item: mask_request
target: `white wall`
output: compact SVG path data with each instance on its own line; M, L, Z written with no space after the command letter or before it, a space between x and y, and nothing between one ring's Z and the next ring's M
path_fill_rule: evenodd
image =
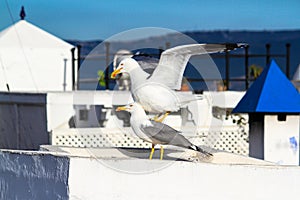
M102 199L110 200L120 199L124 200L145 199L162 199L166 200L183 199L228 200L247 200L286 199L295 199L299 191L300 179L300 171L298 167L257 166L229 165L222 165L202 163L195 163L176 161L172 163L165 168L160 170L142 174L135 174L117 171L107 167L99 160L87 158L71 158L70 162L69 181L69 191L70 199L83 199L87 200ZM142 167L150 169L159 166L161 162L170 162L168 161L136 159L126 160L105 160L107 164L127 166Z
M73 106L73 97L72 92L57 93L51 92L53 93L47 93L47 128L49 132L67 122L75 113Z
M131 97L129 92L123 91L74 91L70 92L51 92L47 93L47 110L48 128L48 132L64 124L75 114L74 105L87 105L88 107L91 105L103 105L106 107L111 108L113 104L118 105L122 105L132 101Z
M71 63L72 61L70 49L65 49L31 48L26 48L22 49L14 48L0 48L0 55L1 59L0 68L1 75L0 86L0 91L7 91L6 84L10 86L10 91L14 91L18 92L23 91L29 92L64 91L64 68L66 64L66 91L72 91L72 67Z
M277 115L266 115L264 120L265 120L264 132L265 136L264 147L265 145L264 152L264 156L265 160L273 162L280 164L289 165L299 165L299 135L300 125L299 123L300 119L299 115L287 115L286 121L277 121ZM298 146L293 146L289 140L293 140L293 137L296 141Z

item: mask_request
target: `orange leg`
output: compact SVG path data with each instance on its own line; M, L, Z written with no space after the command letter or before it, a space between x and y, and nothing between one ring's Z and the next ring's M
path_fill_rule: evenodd
M170 113L170 111L167 111L163 116L159 116L159 115L154 117L153 121L154 119L154 121L162 123L165 119Z

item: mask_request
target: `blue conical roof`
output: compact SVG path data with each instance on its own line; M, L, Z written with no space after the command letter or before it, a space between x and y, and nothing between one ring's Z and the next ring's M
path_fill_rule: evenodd
M300 95L296 89L293 85L287 78L280 69L273 59L270 64L261 74L251 86L235 108L234 107L233 113L253 113L257 112L262 113L300 113Z

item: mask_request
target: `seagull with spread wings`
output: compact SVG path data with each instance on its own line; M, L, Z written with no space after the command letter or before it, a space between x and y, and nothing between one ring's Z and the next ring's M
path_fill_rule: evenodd
M155 118L156 121L162 122L167 115L171 112L175 112L190 102L197 99L194 95L180 94L174 91L180 89L185 68L191 56L204 54L221 52L235 49L244 46L244 44L235 43L237 44L193 44L178 46L167 50L162 53L157 67L155 69L151 75L150 75L142 69L138 62L132 58L126 58L120 62L118 66L111 75L111 78L115 78L118 73L127 73L130 75L131 85L131 93L135 101L142 105L145 110L151 113L160 114L158 115L161 119ZM159 115L163 114L163 116Z

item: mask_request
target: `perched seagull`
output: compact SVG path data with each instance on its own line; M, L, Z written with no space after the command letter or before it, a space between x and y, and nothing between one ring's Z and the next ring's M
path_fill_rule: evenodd
M159 114L159 116L164 113L166 114L158 120L158 116L156 121L162 122L169 113L177 111L182 107L192 101L196 100L195 95L179 94L174 91L180 89L185 68L191 56L211 53L222 52L226 50L232 50L244 46L244 44L193 44L178 46L167 50L162 53L159 62L157 66L151 75L144 71L136 60L132 58L126 58L120 62L118 66L111 75L111 78L115 78L118 73L127 73L130 75L131 85L131 93L134 100L142 105L145 110L151 113Z
M154 151L154 146L157 144L168 145L172 145L181 147L193 150L202 153L206 156L213 156L210 153L193 144L182 135L180 134L181 132L176 130L169 126L165 124L158 122L149 119L145 112L143 108L140 104L135 102L126 106L119 107L115 110L118 111L124 110L131 113L130 123L133 130L136 135L143 140L152 143L152 147L149 159L153 159L152 158ZM164 150L161 145L160 159L162 160Z

